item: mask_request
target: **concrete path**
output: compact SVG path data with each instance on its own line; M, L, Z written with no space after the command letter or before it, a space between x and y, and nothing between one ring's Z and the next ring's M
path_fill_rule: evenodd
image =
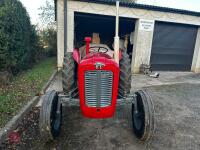
M167 85L183 83L193 83L200 84L200 74L196 74L191 72L159 72L160 74L159 78L152 78L148 76L139 74L136 74L132 76L132 90L134 89L138 89L144 87L158 86L163 85Z

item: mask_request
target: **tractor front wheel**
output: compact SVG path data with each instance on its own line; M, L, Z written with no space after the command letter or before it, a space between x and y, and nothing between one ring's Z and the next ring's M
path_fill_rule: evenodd
M58 94L57 92L53 90L45 94L44 97L43 102L41 107L40 116L39 127L40 125L40 131L42 138L45 142L48 142L53 140L57 137L59 136L61 128L62 116L62 105L60 101L59 102Z
M154 106L150 96L146 90L140 90L136 92L135 91L132 107L132 117L133 131L135 135L138 139L142 141L146 141L150 139L152 136L154 132L154 111Z

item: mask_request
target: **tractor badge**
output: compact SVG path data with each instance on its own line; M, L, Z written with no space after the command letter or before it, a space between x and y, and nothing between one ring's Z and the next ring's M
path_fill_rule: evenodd
M105 64L98 62L96 63L95 64L95 68L98 69L102 69L105 65Z

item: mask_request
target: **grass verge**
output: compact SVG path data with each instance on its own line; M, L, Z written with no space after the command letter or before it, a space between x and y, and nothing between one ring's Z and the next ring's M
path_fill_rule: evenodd
M52 73L55 67L55 58L48 58L44 60L43 60L30 69L25 71L18 74L9 85L5 86L0 86L0 128L2 128L13 116L17 114L22 107L34 96L39 93L43 86L48 80Z

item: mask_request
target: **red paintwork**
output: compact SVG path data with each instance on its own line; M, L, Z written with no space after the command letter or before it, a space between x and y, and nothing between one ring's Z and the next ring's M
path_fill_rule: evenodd
M91 118L109 118L113 116L116 108L116 103L118 92L119 72L119 66L109 55L102 53L92 53L94 54L89 54L79 62L78 69L78 85L79 89L80 105L83 116ZM106 65L100 70L108 70L113 72L113 88L112 93L113 93L112 97L112 101L111 105L107 107L101 108L88 107L85 102L85 93L84 89L85 85L84 76L86 71L91 70L96 70L95 65L96 62L100 62Z
M90 43L91 41L91 37L85 37L86 47L86 55L89 54Z
M73 53L73 57L75 61L79 64L80 60L80 55L78 50L76 49L74 49Z
M91 53L85 56L84 59L88 59L94 57L103 57L108 59L112 59L113 58L108 55L104 53L98 52L100 53L97 52L95 53Z
M91 39L90 37L86 37L85 39L86 45L86 56L81 60L80 56L79 51L75 49L73 53L73 57L78 64L78 85L79 89L80 105L83 116L91 118L109 118L113 116L115 112L116 106L117 97L118 93L119 73L119 64L116 63L112 57L107 54L103 53L89 53ZM89 107L86 105L85 100L85 72L91 70L97 70L95 65L98 61L98 63L102 63L105 65L100 69L103 70L108 70L113 72L113 82L112 97L112 101L110 106L101 108ZM120 50L119 56L121 60L121 56L122 58L121 51Z

